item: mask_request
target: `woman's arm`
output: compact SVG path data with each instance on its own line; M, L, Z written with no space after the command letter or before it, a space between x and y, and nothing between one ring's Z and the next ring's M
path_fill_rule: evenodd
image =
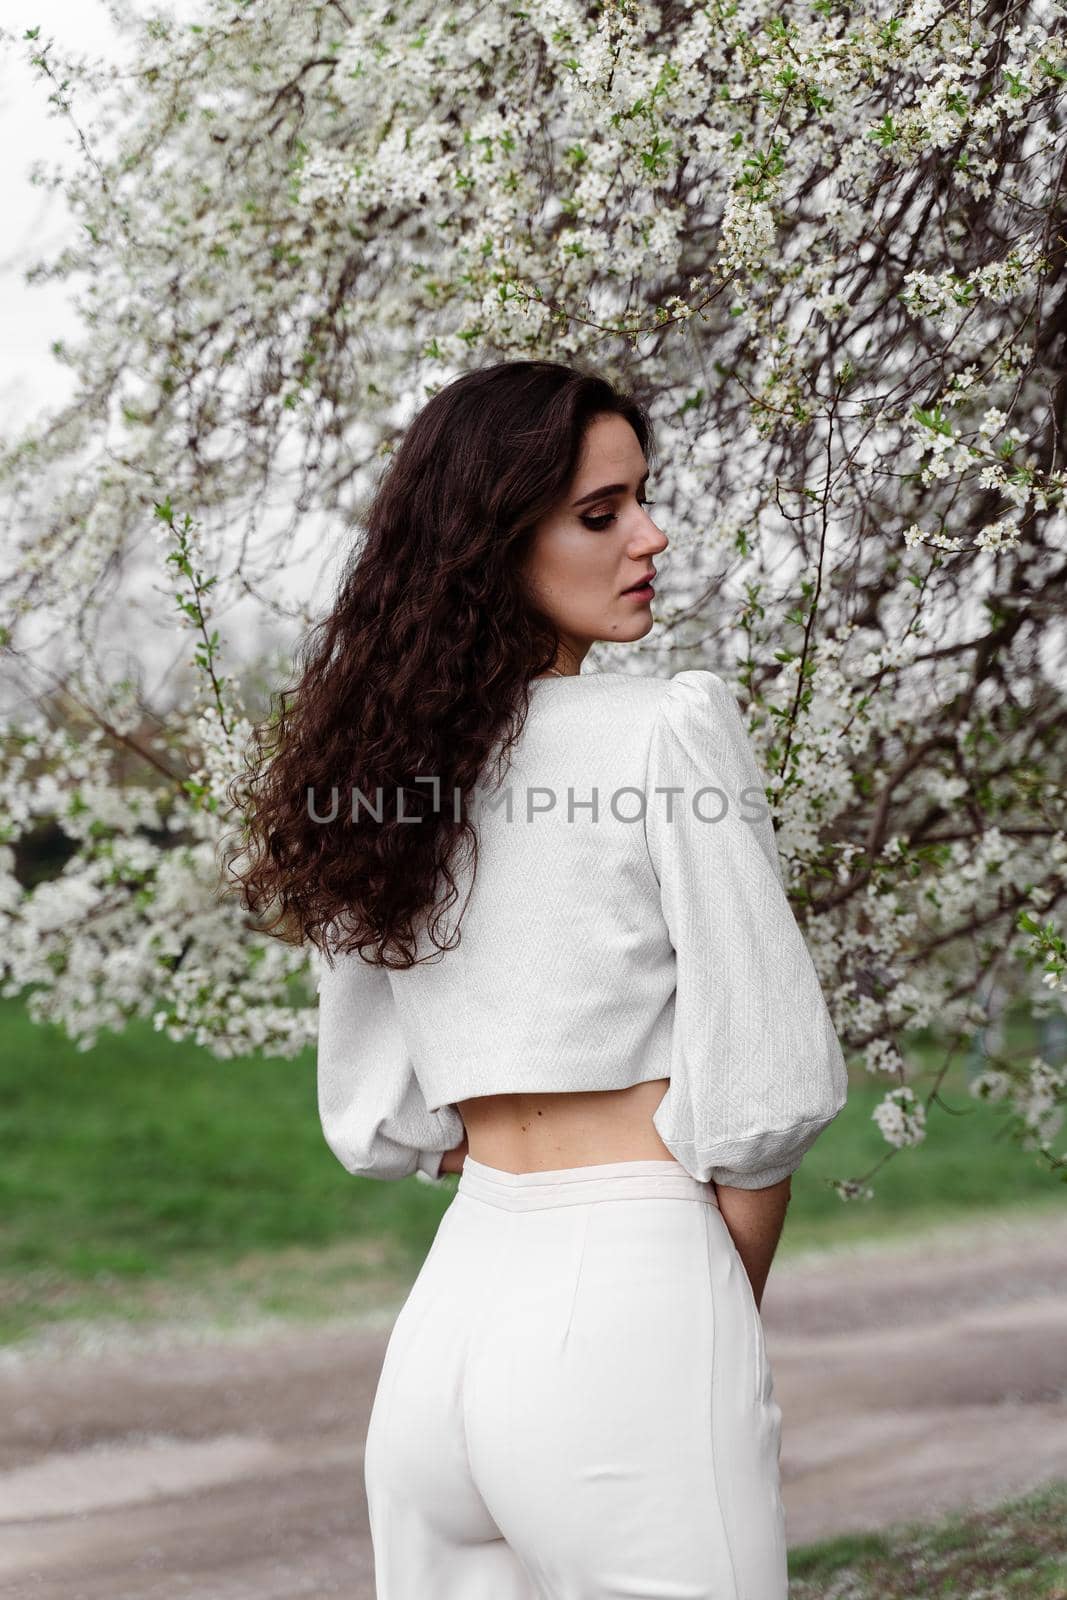
M670 1152L700 1181L713 1180L727 1198L724 1210L757 1292L761 1292L781 1221L773 1195L847 1101L847 1068L813 960L789 903L761 775L737 702L722 680L700 668L677 673L660 701L650 741L647 773L646 842L677 967L668 1089L653 1114L653 1125ZM762 814L750 820L745 809L763 798ZM746 1202L740 1191L765 1196Z
M445 1151L441 1158L440 1173L461 1173L464 1159L468 1152L468 1137L465 1129L463 1136L459 1144L451 1149Z
M403 1037L386 970L348 952L335 955L332 967L316 959L319 978L318 1050L318 1106L325 1139L346 1170L355 1175L394 1180L417 1173L424 1181L437 1182L442 1152L465 1131L458 1109L450 1105L429 1111Z
M770 1267L782 1230L791 1192L791 1176L765 1188L747 1189L715 1184L720 1211L740 1256L751 1283L756 1304L759 1310Z

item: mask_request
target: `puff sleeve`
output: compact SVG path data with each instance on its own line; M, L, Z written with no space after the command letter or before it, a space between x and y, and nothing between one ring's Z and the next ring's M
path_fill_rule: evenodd
M760 774L737 702L725 682L707 670L687 670L674 675L657 709L649 746L645 823L647 848L659 884L661 907L676 957L676 986L669 1087L653 1116L653 1124L674 1156L698 1179L746 1189L772 1186L796 1170L806 1152L847 1102L847 1068L810 953L786 897L773 827Z
M386 970L352 953L334 954L331 968L316 949L314 959L318 975L319 1005L317 1061L317 1089L319 1117L327 1144L349 1173L383 1179L399 1179L415 1173L425 1181L443 1181L440 1169L442 1154L458 1144L465 1133L462 1117L453 1105L429 1112L404 1043Z

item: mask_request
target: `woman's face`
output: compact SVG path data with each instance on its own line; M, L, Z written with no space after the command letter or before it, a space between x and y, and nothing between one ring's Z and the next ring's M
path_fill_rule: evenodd
M606 414L594 419L587 430L576 474L566 498L536 526L524 571L533 599L558 627L566 657L556 665L574 672L595 640L635 641L653 627L652 596L648 590L625 593L654 569L654 560L669 544L645 509L645 481L649 470L633 428L622 416Z

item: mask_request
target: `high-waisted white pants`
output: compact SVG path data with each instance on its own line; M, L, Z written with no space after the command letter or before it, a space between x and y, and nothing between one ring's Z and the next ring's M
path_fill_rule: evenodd
M752 1288L709 1183L699 1183L674 1160L643 1160L514 1174L468 1158L423 1266L392 1328L369 1421L364 1464L378 1600L788 1600L787 1561L779 1471L781 1417Z

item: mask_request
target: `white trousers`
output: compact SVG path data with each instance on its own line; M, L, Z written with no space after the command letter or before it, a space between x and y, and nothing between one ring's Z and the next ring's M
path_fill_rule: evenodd
M391 1332L370 1417L363 1464L379 1600L788 1600L785 1526L779 1474L780 1418L757 1305L743 1265L716 1203L714 1185L695 1180L674 1160L640 1160L513 1175L466 1157L456 1192Z

